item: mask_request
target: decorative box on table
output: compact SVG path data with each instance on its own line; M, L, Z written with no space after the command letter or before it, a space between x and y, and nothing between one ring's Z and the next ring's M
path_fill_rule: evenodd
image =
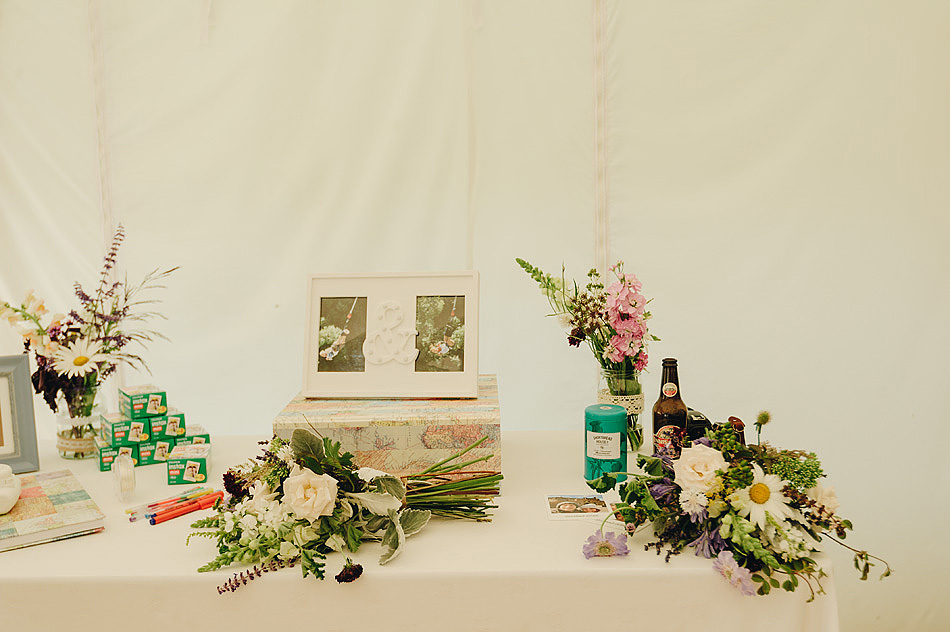
M465 461L490 454L494 455L492 459L478 463L467 469L501 469L500 412L496 375L480 375L478 381L478 397L471 399L309 399L297 395L274 419L274 433L281 438L290 439L294 429L303 428L340 442L345 450L354 453L356 464L400 475L421 471L484 437L488 440L465 455Z

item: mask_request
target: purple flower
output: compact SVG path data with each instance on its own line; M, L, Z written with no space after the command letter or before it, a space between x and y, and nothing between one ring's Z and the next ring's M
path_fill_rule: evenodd
M660 502L672 500L672 494L679 488L668 478L664 478L660 481L649 486L649 491L654 500Z
M708 559L713 557L726 549L726 544L719 534L719 528L714 525L704 530L699 537L688 544L696 548L695 555L704 557Z
M583 548L583 553L587 559L597 556L599 557L624 556L628 554L629 550L626 543L626 535L617 533L609 532L605 533L601 530L599 530L588 538Z
M747 569L738 565L731 551L725 550L718 554L716 561L713 562L713 568L716 570L744 595L749 596L754 595L756 591L755 583L751 579L751 572Z

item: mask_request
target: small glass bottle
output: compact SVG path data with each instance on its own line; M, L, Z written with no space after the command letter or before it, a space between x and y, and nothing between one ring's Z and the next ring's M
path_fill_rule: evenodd
M623 406L599 404L588 406L585 411L585 480L593 480L608 472L625 472L627 468L626 432L627 428L627 411ZM619 476L618 480L625 480L626 476Z
M670 456L674 458L679 456L687 426L688 412L687 407L682 399L679 386L677 362L676 358L663 358L660 395L653 408L653 431L654 453L658 452L662 449L666 449Z

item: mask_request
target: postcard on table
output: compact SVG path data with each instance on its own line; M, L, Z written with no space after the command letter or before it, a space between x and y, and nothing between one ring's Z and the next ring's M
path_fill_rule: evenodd
M603 519L610 510L602 494L590 494L552 494L546 496L546 508L549 518L553 520L576 519Z

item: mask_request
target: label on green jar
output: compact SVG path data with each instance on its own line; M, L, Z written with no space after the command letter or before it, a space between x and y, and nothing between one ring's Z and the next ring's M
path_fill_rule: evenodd
M622 433L602 433L587 431L587 458L616 460L620 458L623 438Z

